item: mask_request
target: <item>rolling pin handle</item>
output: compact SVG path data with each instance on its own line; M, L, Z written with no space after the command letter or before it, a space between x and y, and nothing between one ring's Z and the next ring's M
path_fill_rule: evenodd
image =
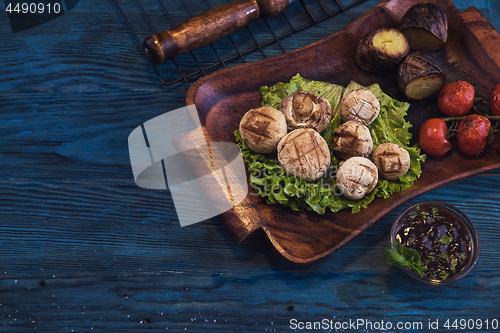
M142 44L146 56L153 64L160 64L170 59L179 54L190 51L209 44L232 33L245 26L253 20L259 17L270 17L275 16L283 12L288 5L289 0L238 0L233 2L225 4L198 15L165 31L151 35L145 38Z
M151 35L145 38L143 42L143 46L146 57L154 64L160 64L172 58L180 53L180 49L170 34L168 30L164 31L164 32Z

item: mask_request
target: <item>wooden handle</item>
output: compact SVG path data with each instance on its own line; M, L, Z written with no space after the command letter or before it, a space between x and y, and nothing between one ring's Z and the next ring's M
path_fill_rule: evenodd
M289 0L239 0L214 8L179 24L168 30L148 36L143 42L143 47L147 56L153 63L158 64L162 63L170 59L179 54L193 50L211 43L232 33L245 26L253 20L259 17L271 17L277 15L285 10L289 3Z

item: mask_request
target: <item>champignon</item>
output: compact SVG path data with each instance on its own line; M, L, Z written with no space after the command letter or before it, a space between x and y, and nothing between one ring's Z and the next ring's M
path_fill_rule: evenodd
M397 179L401 176L405 175L409 169L410 165L410 156L407 150L398 144L392 143L383 143L376 147L372 156L372 160L377 167L380 175L384 178L391 180Z
M300 90L293 93L281 101L279 109L285 116L289 130L292 130L300 128L312 128L321 133L327 126L331 117L331 105L325 98L310 92Z
M321 178L326 172L330 164L330 152L327 144L323 137L318 132L313 129L296 129L287 134L278 144L277 150L278 152L278 159L280 164L288 175L294 175L302 178L307 181L312 181Z
M362 89L348 92L342 99L340 103L340 113L341 117L344 121L355 120L361 122L366 125L368 125L372 123L378 115L380 111L380 103L374 93L366 89Z
M358 200L362 198L367 194L373 191L377 184L378 180L378 174L377 167L369 159L362 157L352 157L341 164L337 172L336 182L337 186L343 195L348 198L354 200Z
M272 107L267 106L249 110L242 118L239 125L239 131L241 136L249 148L255 152L260 153L271 153L276 151L278 143L287 133L287 129L286 120L284 116L280 111Z
M334 131L332 148L341 158L346 159L356 156L368 157L372 153L373 147L373 141L369 130L367 126L357 121L351 120L342 124Z

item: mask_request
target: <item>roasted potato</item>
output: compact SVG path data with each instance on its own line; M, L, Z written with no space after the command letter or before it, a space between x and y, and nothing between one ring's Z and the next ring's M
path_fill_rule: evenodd
M443 48L447 40L448 32L448 26L447 17L442 8L432 3L421 3L413 6L405 13L400 22L400 29L406 37L409 43L411 49L419 51L435 52Z
M402 32L396 29L387 29L383 28L372 32L363 37L358 44L355 53L355 62L363 69L374 72L384 72L396 68L399 63L409 54L410 50L409 44Z
M441 67L433 58L429 53L416 52L407 56L403 62L399 65L398 78L398 87L409 99L419 100L430 96L440 91L446 83L446 77Z

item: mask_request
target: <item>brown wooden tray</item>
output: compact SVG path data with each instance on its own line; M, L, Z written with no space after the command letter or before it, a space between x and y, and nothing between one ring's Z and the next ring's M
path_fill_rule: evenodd
M288 80L298 72L305 78L334 82L345 86L352 80L364 85L379 83L384 91L398 100L406 100L396 86L396 74L375 75L359 69L354 62L353 55L358 40L369 31L382 27L397 27L399 20L408 8L419 1L386 0L341 31L306 47L271 58L218 71L196 82L187 93L186 105L195 104L205 129L214 141L235 142L233 134L243 114L250 108L258 107L262 102L258 87ZM261 228L278 252L291 261L299 263L312 262L336 251L392 210L406 201L425 192L466 177L500 167L500 157L495 149L490 149L480 156L472 158L462 155L456 150L440 159L429 157L423 165L422 177L410 189L393 195L387 199L376 198L368 208L353 215L348 209L337 213L328 212L322 215L312 212L296 212L279 205L269 205L252 190L244 201L233 209L221 215L221 219L236 243L242 243ZM438 58L445 70L448 81L467 80L475 86L477 95L488 96L493 86L500 82L500 35L484 17L472 6L461 14L449 0L422 1L435 2L447 12L449 24L449 38L445 49L437 53ZM408 119L413 125L413 135L424 120L439 115L436 96L417 102L411 102Z

